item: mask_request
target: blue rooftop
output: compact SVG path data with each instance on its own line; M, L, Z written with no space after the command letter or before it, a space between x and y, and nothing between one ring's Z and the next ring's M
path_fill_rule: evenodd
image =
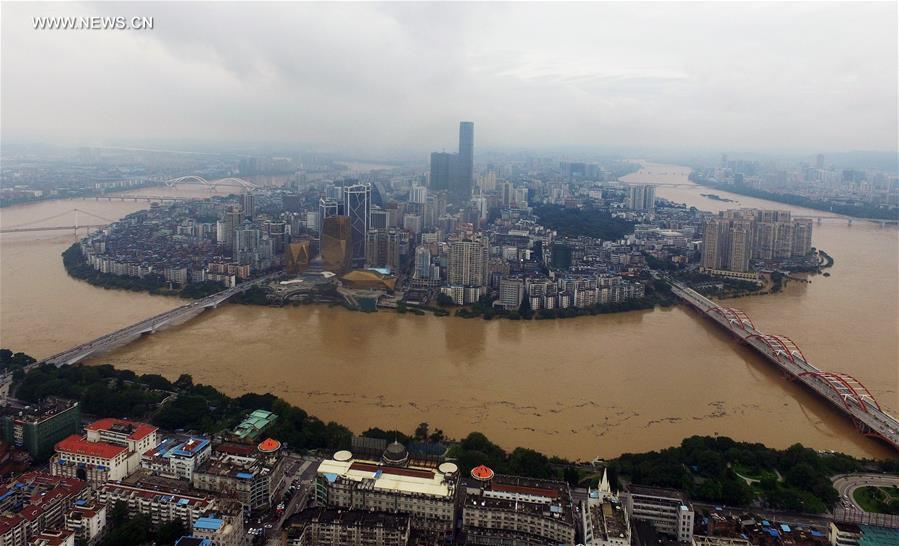
M197 519L194 525L194 530L217 531L224 525L224 521L217 518L202 517Z

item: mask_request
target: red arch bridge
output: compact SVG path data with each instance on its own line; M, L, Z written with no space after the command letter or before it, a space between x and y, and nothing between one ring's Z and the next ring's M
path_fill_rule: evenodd
M675 295L717 323L743 342L754 349L784 373L789 379L798 381L828 401L839 410L850 417L858 430L867 435L880 438L899 452L899 420L884 411L874 396L865 385L851 375L845 373L824 371L812 365L795 342L785 336L765 333L757 329L752 320L741 310L720 305L683 285L666 278Z

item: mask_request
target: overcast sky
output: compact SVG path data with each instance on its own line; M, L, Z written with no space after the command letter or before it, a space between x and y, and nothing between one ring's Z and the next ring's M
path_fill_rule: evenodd
M897 145L897 3L773 3L415 4L110 3L2 4L2 137L6 143L27 138L81 146L145 141L276 142L299 146L377 150L454 148L460 119L475 121L477 146L498 148L576 146L765 151L895 150ZM154 17L154 30L33 30L33 16L113 15Z

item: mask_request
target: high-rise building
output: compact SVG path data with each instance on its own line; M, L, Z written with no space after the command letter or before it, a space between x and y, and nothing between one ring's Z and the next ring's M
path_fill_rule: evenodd
M240 225L241 221L241 211L239 207L235 206L229 206L224 213L222 220L217 223L217 240L223 247L227 251L232 251L235 231Z
M399 270L399 251L400 241L398 230L391 228L389 229L373 229L369 230L366 240L366 265L369 267L386 267L393 271Z
M753 228L752 221L744 221L733 222L730 229L730 237L729 266L726 268L731 271L741 272L745 272L749 270L749 262L752 250Z
M409 202L417 204L423 204L427 202L428 196L428 188L423 186L412 186L409 197Z
M324 221L327 218L335 217L339 215L339 206L337 201L324 197L320 199L319 206L319 211L320 221Z
M355 184L344 188L344 214L349 218L351 251L351 265L355 268L365 266L366 236L370 227L371 193L371 184Z
M500 201L503 207L506 208L510 207L514 198L514 188L511 182L504 181L499 183L499 193Z
M349 268L351 257L349 216L334 216L323 219L320 242L320 249L323 266L327 269L336 273L342 273Z
M473 122L461 121L459 128L459 149L458 156L459 166L456 180L455 181L455 187L451 188L451 192L458 201L467 201L471 194L471 190L473 179L473 159L474 137L474 126Z
M489 259L487 245L479 241L464 240L451 243L448 268L448 284L453 285L478 287L487 285L487 266Z
M449 190L450 186L450 180L456 175L458 163L458 155L444 152L432 152L431 156L430 171L430 189L434 191Z
M334 201L338 203L342 203L344 198L343 194L344 190L344 187L339 185L330 184L325 187L325 198L330 201Z
M255 195L248 192L241 195L241 208L243 217L252 219L255 215L256 209L256 202Z
M655 206L655 191L656 189L654 185L634 185L629 187L627 204L629 209L636 210L654 210Z
M308 230L318 232L321 228L321 213L313 211L307 211L306 214L305 225Z
M426 279L430 278L431 260L431 252L429 246L422 244L415 249L415 262L414 277L417 279Z
M718 217L710 220L706 224L703 244L702 267L709 269L719 269L742 272L748 271L750 259L771 260L780 260L808 255L811 249L812 223L810 219L791 219L789 211L773 210L741 209L721 212Z
M370 211L370 229L384 229L388 227L388 213L385 209L376 208Z
M808 255L811 251L813 223L811 219L795 219L793 222L793 239L792 252L793 256L803 256Z
M702 267L709 269L723 269L725 261L724 249L729 248L729 224L723 220L715 219L711 219L706 223L703 242L702 259Z

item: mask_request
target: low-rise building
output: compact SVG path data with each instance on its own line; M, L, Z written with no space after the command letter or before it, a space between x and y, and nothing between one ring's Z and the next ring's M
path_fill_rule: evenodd
M75 546L75 533L67 530L47 530L49 531L44 531L37 535L29 542L29 546Z
M155 447L145 452L141 458L141 467L149 470L154 474L172 478L191 480L194 471L211 456L211 442L208 438L198 437L190 437L186 439L171 437L165 439Z
M564 482L495 474L492 470L483 465L471 470L471 476L463 479L461 487L462 529L466 544L490 546L538 546L575 543L576 525L569 485Z
M584 535L584 546L629 546L631 542L630 524L626 508L617 495L612 493L608 480L607 472L604 470L602 478L597 489L588 489L587 499L581 505L582 528Z
M240 439L250 441L256 440L263 432L277 420L277 415L267 410L257 409L249 415L239 424L235 428L233 434Z
M680 542L689 543L692 539L694 519L694 511L691 504L687 501L682 492L672 489L659 488L636 485L630 485L627 489L627 509L629 518L636 521L647 521L659 532L672 536Z
M270 507L283 486L284 458L279 441L268 439L257 445L232 442L227 442L213 446L209 458L193 472L191 482L196 489L234 496L250 510L266 509Z
M88 481L93 484L101 484L107 481L121 480L136 470L140 465L141 454L157 444L157 428L145 423L109 418L97 421L87 426L85 436L72 435L55 444L56 453L51 460L51 472L55 475L74 477Z
M4 408L4 414L0 418L3 440L17 447L26 450L33 458L44 460L53 453L54 445L59 441L70 435L78 433L81 428L81 418L80 405L75 401L50 398L47 402L25 408Z
M65 514L65 528L70 531L74 532L76 538L80 544L94 544L105 534L107 517L107 507L103 504L99 504L95 505L86 503L84 500L78 500L72 508Z
M23 546L46 529L56 529L63 526L65 512L72 507L76 501L88 494L88 484L84 481L72 478L51 475L44 472L30 472L20 476L0 489L0 546Z
M192 531L192 537L208 540L211 546L241 546L247 541L243 523L243 514L238 510L237 513L229 514L222 512L215 512L204 515L193 522Z
M404 513L410 516L412 529L427 533L439 539L452 535L455 515L455 500L458 478L458 470L455 464L445 463L436 468L418 464L410 459L406 448L397 442L392 442L384 452L380 461L356 459L350 451L338 451L332 459L323 461L318 468L316 482L316 502L320 505L334 508L366 510L394 513Z
M378 512L363 510L346 510L319 507L306 509L292 516L285 523L283 528L284 542L287 546L352 546L363 544L370 546L406 546L409 542L411 526L409 516L405 514Z
M149 518L153 526L158 526L168 522L179 520L189 526L204 514L216 509L216 498L193 491L181 491L151 484L129 484L109 482L102 485L97 493L98 501L111 508L120 502L126 506L130 518L142 513Z

